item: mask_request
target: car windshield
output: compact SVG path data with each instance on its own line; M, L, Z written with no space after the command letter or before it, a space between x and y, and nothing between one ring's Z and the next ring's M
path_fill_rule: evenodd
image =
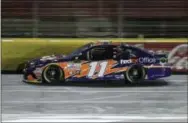
M83 50L89 48L92 44L93 43L89 43L87 44L82 46L78 48L68 55L72 55L70 56L75 55L76 55L76 54L81 52Z

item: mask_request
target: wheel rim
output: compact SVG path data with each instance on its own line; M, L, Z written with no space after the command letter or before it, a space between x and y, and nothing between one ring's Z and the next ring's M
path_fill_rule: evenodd
M145 74L143 68L138 66L135 66L129 69L127 75L128 73L127 77L130 82L137 82L143 79Z
M62 74L62 72L58 66L50 66L47 68L46 69L44 73L44 76L45 80L49 83L53 82L57 82L61 80Z

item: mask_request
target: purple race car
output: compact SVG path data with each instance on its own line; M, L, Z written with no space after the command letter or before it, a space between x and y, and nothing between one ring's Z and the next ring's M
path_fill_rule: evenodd
M68 55L57 55L45 56L34 60L28 61L24 69L24 82L40 83L44 82L45 83L56 83L70 81L79 81L100 80L114 80L125 79L125 82L132 83L142 82L142 80L147 79L151 80L163 77L171 76L171 68L168 63L167 58L165 54L156 54L143 49L120 42L98 42L94 43L89 43L76 50Z

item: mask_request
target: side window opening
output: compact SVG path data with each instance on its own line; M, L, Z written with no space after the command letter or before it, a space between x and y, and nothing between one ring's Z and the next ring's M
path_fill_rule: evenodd
M118 47L116 51L117 53L115 54L117 54L116 58L117 60L122 59L129 59L135 57L139 56L138 55L138 52L135 50L129 48L123 47Z
M113 48L111 47L95 47L91 49L83 54L81 58L83 59L96 61L101 60L105 60L114 58L113 57Z
M137 56L137 51L130 49L128 49L128 51L130 54L131 59L133 57L137 57L138 55Z
M82 60L88 60L97 61L102 60L113 59L114 54L113 50L114 51L112 46L108 46L110 47L95 47L85 52L84 51L80 57L79 55L79 59Z
M81 60L87 60L88 58L88 57L87 53L83 52L85 53L82 53L82 55L80 55L78 59Z
M91 53L90 52L91 56L91 60L101 60L112 59L113 57L113 51L109 49L112 49L108 47L97 47L95 48L94 48L90 51Z

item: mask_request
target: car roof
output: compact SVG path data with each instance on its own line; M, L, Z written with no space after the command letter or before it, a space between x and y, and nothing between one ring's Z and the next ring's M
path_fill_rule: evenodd
M96 41L98 42L93 42L92 45L94 46L98 46L102 45L100 46L105 45L112 45L116 46L125 45L130 46L124 42L113 42L107 41L109 42L105 41Z
M89 46L90 48L96 46L121 46L129 48L134 48L135 50L135 48L140 50L146 53L151 54L149 51L142 48L137 47L132 45L130 45L125 42L118 42L104 41L97 41L93 42L87 43L91 45Z

